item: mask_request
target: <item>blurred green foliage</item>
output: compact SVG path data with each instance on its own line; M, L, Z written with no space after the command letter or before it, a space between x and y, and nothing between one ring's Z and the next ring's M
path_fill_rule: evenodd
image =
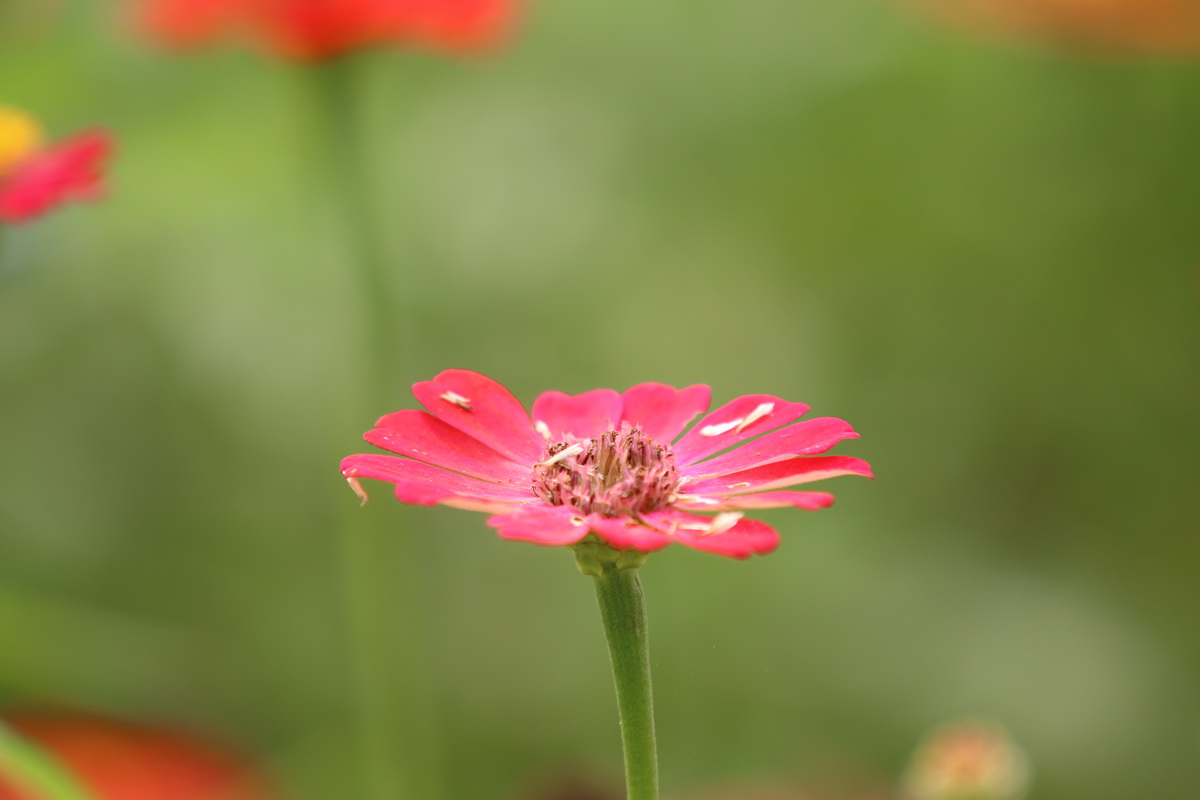
M834 510L765 514L785 535L778 553L745 564L672 548L642 569L650 610L664 788L674 797L743 778L786 775L814 785L890 781L922 732L944 719L977 715L1002 721L1031 755L1038 800L1195 796L1198 783L1197 466L1200 64L1077 57L1031 46L992 45L926 26L879 1L537 3L510 48L468 60L384 50L357 60L369 160L410 341L400 386L458 365L493 375L527 403L545 389L625 388L637 382L711 383L717 404L742 393L772 392L853 422L864 437L839 449L872 461L878 481L836 481ZM52 703L191 724L265 754L298 800L338 797L352 781L346 632L337 577L337 528L349 517L397 527L394 570L427 635L392 641L395 657L416 662L442 721L435 739L451 798L514 797L541 776L567 771L620 774L614 700L592 588L567 552L499 542L477 514L397 506L382 486L360 513L335 468L378 414L416 404L403 390L378 409L350 400L365 369L351 259L315 148L308 71L230 47L178 58L133 39L107 3L76 4L54 25L0 30L0 99L38 113L55 134L102 123L119 137L109 200L2 232L0 272L0 702Z

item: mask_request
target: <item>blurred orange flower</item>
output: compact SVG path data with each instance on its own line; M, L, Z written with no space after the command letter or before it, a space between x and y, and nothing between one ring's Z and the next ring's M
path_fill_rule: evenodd
M247 38L283 57L304 61L316 61L335 57L355 49L394 43L448 49L472 49L493 43L504 34L514 14L516 0L139 0L140 26L150 36L172 47L187 47L205 44L222 37Z
M25 713L5 717L7 723L53 755L67 768L100 800L270 800L276 796L261 778L240 759L214 746L176 732L136 726L126 723L83 715ZM9 783L0 773L0 800L37 800Z
M1108 48L1147 53L1200 54L1200 0L909 0L945 19L1002 33L1032 35L1071 45Z

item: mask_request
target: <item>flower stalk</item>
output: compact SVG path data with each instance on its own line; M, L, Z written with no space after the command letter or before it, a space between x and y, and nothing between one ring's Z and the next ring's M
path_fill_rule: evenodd
M593 577L610 656L616 690L624 756L628 800L658 800L658 774L645 599L636 567L623 567L616 558L606 563L580 554L577 550L581 568Z
M354 272L353 279L364 328L361 343L367 362L367 403L388 403L396 378L407 361L409 337L400 322L408 316L401 297L394 290L373 196L370 164L367 159L368 139L361 123L363 57L359 54L328 62L308 71L314 93L315 127L321 136L319 159L326 165L324 180L337 204L344 241L350 246Z
M396 559L392 542L398 533L395 523L378 516L364 520L348 508L338 533L341 567L340 579L350 644L355 713L363 785L360 796L367 800L415 796L435 800L442 796L438 732L426 665L410 653L421 651L411 643L425 638L419 596L402 588L418 582L415 574L400 575L417 558ZM355 54L320 63L306 72L312 92L315 129L320 136L316 158L325 166L324 183L336 206L336 220L352 261L354 288L361 322L362 382L353 398L357 407L376 410L385 406L409 356L409 340L402 321L408 317L403 298L394 291L373 196L366 132L361 123L364 56ZM402 657L395 643L407 640L409 655Z

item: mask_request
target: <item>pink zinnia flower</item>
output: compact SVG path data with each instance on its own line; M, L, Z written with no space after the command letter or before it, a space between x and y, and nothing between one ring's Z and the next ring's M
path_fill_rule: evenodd
M402 410L383 416L365 436L366 441L404 457L360 453L342 460L341 472L365 501L359 477L392 482L399 501L424 505L440 504L493 514L487 521L503 538L553 546L575 545L591 534L614 549L653 552L673 542L735 558L768 553L779 544L778 532L760 521L744 518L745 510L780 507L816 510L832 505L833 496L823 492L777 491L786 487L843 475L872 476L867 462L846 456L816 456L857 433L843 420L825 417L796 422L810 407L768 395L744 395L709 413L685 434L688 423L709 407L710 387L699 385L678 389L658 383L643 383L621 393L603 388L574 396L550 391L535 399L531 416L504 387L484 376L467 370L449 370L413 387L414 395L427 410Z
M101 130L85 131L53 144L43 144L41 128L32 117L18 110L0 106L0 222L22 222L37 216L66 201L95 199L102 194L102 166L111 148L110 136Z
M503 36L513 15L516 0L139 0L142 26L149 35L173 46L194 46L227 36L254 39L279 56L304 61L320 61L360 48L395 43L450 49L467 49L485 46Z

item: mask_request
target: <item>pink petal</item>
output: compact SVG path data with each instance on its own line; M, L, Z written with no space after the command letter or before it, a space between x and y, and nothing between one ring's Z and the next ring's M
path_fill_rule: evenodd
M617 549L626 550L630 549L648 553L661 549L671 543L671 537L627 517L609 518L593 514L588 517L588 527L608 544Z
M530 503L537 500L529 488L510 487L477 480L416 461L377 454L360 454L347 457L341 461L342 475L349 479L367 478L385 481L395 484L395 496L402 502L424 505L442 503L471 507L475 507L459 501L468 501L490 508L497 503L508 504Z
M680 488L683 494L695 496L721 496L759 492L846 475L858 475L873 477L869 466L866 462L856 458L840 456L815 456L784 460L721 476L686 483Z
M710 401L710 387L703 385L695 385L679 390L667 385L656 383L644 383L628 389L622 396L623 406L620 419L640 426L647 435L661 443L668 443L678 436L690 421L707 409Z
M533 404L532 415L535 424L544 424L552 442L562 441L568 433L580 439L589 439L597 437L613 423L619 421L622 407L621 395L611 389L598 389L577 395L570 395L556 391L546 392L539 396Z
M477 440L422 410L408 409L388 414L378 420L376 428L364 434L364 439L371 444L401 455L439 467L496 483L529 486L531 479L530 466L516 463Z
M807 413L810 407L802 403L792 403L770 395L747 395L736 399L707 415L687 432L673 448L678 466L682 467L725 449L737 443L787 424Z
M765 555L775 550L780 542L780 536L772 527L758 520L752 519L741 519L730 529L722 533L710 535L682 529L674 537L682 544L700 550L739 559L748 558L752 555Z
M720 511L724 510L790 507L816 511L831 506L834 501L833 495L822 492L809 492L777 491L715 498L709 497L681 497L676 507L684 509Z
M563 546L576 543L589 533L587 520L577 510L567 506L551 506L543 504L534 504L514 511L493 516L487 520L488 525L497 529L498 534L504 539L529 542L547 546Z
M466 370L446 370L430 381L414 384L413 392L419 402L434 415L455 428L482 442L515 461L531 465L540 460L545 450L545 440L535 430L523 406L500 384L478 373Z
M848 423L838 418L822 417L799 422L768 434L709 460L692 464L680 471L683 475L692 478L720 475L793 457L826 452L841 440L859 436Z
M113 147L112 137L104 130L88 130L61 141L31 155L19 162L0 178L0 222L20 222L33 218L68 200L95 200L102 194L103 170L105 161Z
M693 548L729 557L743 559L755 554L762 555L773 551L779 544L779 535L773 528L757 520L745 519L736 514L725 514L709 517L691 514L672 509L654 512L644 516L645 521L680 543Z

